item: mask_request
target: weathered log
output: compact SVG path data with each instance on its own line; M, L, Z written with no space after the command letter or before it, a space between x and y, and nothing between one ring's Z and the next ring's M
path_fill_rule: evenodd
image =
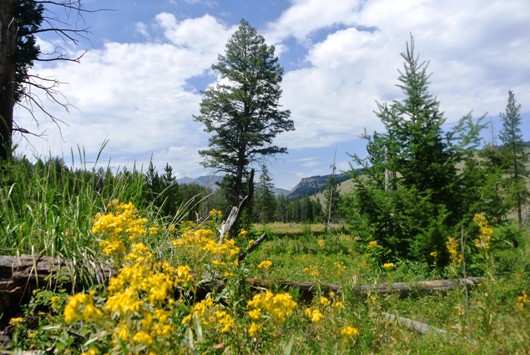
M266 233L263 233L260 237L251 244L245 251L240 253L238 257L238 262L242 262L247 255L255 249L264 241L266 237Z
M28 302L34 289L44 289L65 288L73 291L75 286L82 287L87 284L79 280L79 273L75 273L71 263L49 257L41 257L28 255L16 256L0 256L0 314L3 314L0 324L7 321L20 310L20 305ZM404 295L414 292L434 292L445 291L461 287L472 287L477 285L483 278L470 278L465 279L424 281L409 283L399 283L355 286L349 290L356 296L365 297L371 294L378 294L397 293ZM342 285L333 283L300 282L287 280L277 281L255 278L246 278L244 282L254 290L267 289L273 287L286 290L296 289L299 293L301 301L310 301L317 292L329 293L330 291L340 294L344 291ZM85 273L92 276L91 283L106 284L115 273L115 270L103 261L100 263L88 262L80 266ZM207 282L200 282L198 291L203 295L215 290L221 290L226 286L222 278Z
M430 293L435 292L452 290L461 287L470 288L479 284L485 278L481 277L466 277L468 278L441 280L422 281L407 283L398 283L386 284L370 285L354 286L353 291L364 295L374 293L384 294L397 292L404 295L414 292L426 292Z
M447 291L461 287L473 287L480 283L483 278L475 277L469 277L465 279L421 281L417 282L353 286L351 290L354 295L361 297L366 297L372 294L380 294L399 293L402 297L414 292L423 293L429 293ZM343 288L340 284L332 283L315 283L311 282L281 281L276 281L253 278L247 278L245 281L253 287L262 288L269 288L273 286L288 290L291 289L297 289L300 293L300 298L309 302L318 290L321 292L327 293L331 291L341 295Z
M427 324L416 321L406 318L397 316L386 312L382 312L382 315L387 319L391 321L395 321L399 325L403 325L409 329L414 330L418 332L423 335L424 334L431 332L439 334L447 334L449 333L445 330L431 326Z
M13 315L19 314L21 306L29 301L32 294L35 289L47 289L64 288L68 290L73 290L74 286L78 288L85 286L80 280L81 275L75 273L71 263L55 258L45 256L27 255L19 256L0 256L0 313L2 316L0 320L0 326L5 325ZM92 276L92 283L105 284L115 272L111 267L103 262L99 263L91 262L82 264L82 268L86 274Z

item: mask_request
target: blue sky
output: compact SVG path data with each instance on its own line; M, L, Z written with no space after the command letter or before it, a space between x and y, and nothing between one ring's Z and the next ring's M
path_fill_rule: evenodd
M87 51L80 63L36 63L33 70L41 76L61 80L60 91L73 107L67 113L37 92L47 109L66 123L59 128L37 114L38 124L23 109L16 109L17 123L33 132L43 132L43 137L15 137L19 145L18 153L29 156L62 156L69 163L71 150L84 149L89 163L95 159L103 142L108 141L101 158L102 166L109 164L114 168L147 167L150 157L158 168L171 164L177 177L195 177L210 173L200 165L199 149L206 147L208 136L191 117L199 112L200 92L218 79L210 68L243 17L247 20L273 45L284 69L282 106L290 110L297 130L277 136L277 143L288 148L289 153L268 161L277 187L291 189L302 177L329 174L335 151L338 169L348 170L350 153L365 154L361 133L382 129L374 112L377 102L387 102L404 97L395 85L402 60L400 56L410 35L414 35L416 50L432 72L430 92L439 99L449 126L471 111L477 117L487 113L494 116L505 109L508 90L513 90L522 107L525 139L529 139L530 94L530 3L526 0L419 1L415 0L233 0L84 0L86 9L109 9L84 15L84 25L90 27L89 40L66 49L73 55ZM44 52L66 44L52 37L40 37L38 42ZM491 128L483 135L491 140Z

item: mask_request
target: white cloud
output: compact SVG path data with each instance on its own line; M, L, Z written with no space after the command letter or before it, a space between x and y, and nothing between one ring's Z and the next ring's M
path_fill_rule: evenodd
M370 0L360 7L357 1L341 1L342 7L327 9L327 3L307 0L295 2L279 19L268 27L279 39L293 35L301 41L313 41L311 33L324 29L328 34L324 39L309 45L305 67L285 73L283 105L290 109L297 129L278 138L280 142L294 148L323 147L354 139L366 128L371 131L381 126L373 111L377 109L375 101L386 102L403 97L397 86L398 69L402 69L403 61L399 54L405 50L405 42L414 36L416 53L429 63L429 70L432 74L430 92L439 99L449 121L455 121L473 109L477 116L485 112L496 113L503 109L508 89L516 90L518 101L530 108L530 44L530 5L525 1L468 1L408 1ZM331 25L343 25L337 29Z
M347 1L293 0L281 15L266 24L264 34L269 44L276 44L281 59L297 50L300 67L288 70L284 76L282 106L291 110L297 131L278 135L278 143L302 155L303 149L332 147L340 143L355 141L365 128L370 132L382 126L375 115L376 100L384 102L403 98L395 83L403 61L400 56L411 33L414 37L417 52L430 63L432 94L438 97L449 121L454 121L473 109L477 116L485 112L496 114L504 109L508 89L513 89L524 111L530 111L530 7L528 0L471 0L467 1L403 0L357 0ZM67 82L60 90L78 109L66 115L55 107L51 110L71 125L63 128L65 143L57 136L55 127L44 121L39 127L49 133L50 141L32 140L37 150L46 149L46 145L69 151L69 146L82 145L93 155L105 139L109 139L107 150L116 164L153 157L157 166L162 169L167 160L173 165L177 174L190 175L202 173L197 150L205 146L207 137L201 125L192 121L192 115L198 113L201 97L189 84L192 79L206 75L237 25L220 22L222 8L195 18L182 18L165 11L152 18L126 25L142 35L146 43L108 42L102 48L90 49L79 64L67 63L35 68L41 75ZM289 178L279 177L285 186L294 185L297 175L307 176L318 171L327 173L329 162L320 169L309 160L304 163L295 162L296 168L282 168ZM18 110L18 118L24 127L33 128L30 117ZM330 161L331 156L319 159L314 151L314 162ZM40 41L41 48L53 48L49 42Z
M112 152L112 162L119 164L148 159L152 152L155 161L165 160L174 164L176 174L178 167L188 172L201 170L196 147L205 145L206 137L200 124L193 121L192 116L198 113L201 96L186 82L191 78L201 75L216 61L218 52L222 50L231 30L207 15L199 18L176 21L173 15L163 13L157 16L157 21L169 43L106 43L102 49L88 50L80 64L64 62L52 67L35 67L36 71L43 77L56 78L68 82L59 89L75 108L68 116L58 106L48 105L50 112L64 119L70 126L61 127L65 145L58 136L58 130L48 122L41 122L40 130L45 129L50 135L50 141L33 141L37 152L51 150L57 152L63 150L69 151L68 145L85 147L88 155L95 155L104 141L109 140L106 151ZM33 131L38 130L24 111L18 109L19 123ZM166 162L159 164L161 169Z
M278 42L291 36L301 41L305 41L308 35L317 30L340 24L352 24L356 16L356 9L358 9L362 1L358 0L330 0L326 1L316 0L294 0L292 6L282 13L279 19L273 22L268 24L267 37L274 42Z

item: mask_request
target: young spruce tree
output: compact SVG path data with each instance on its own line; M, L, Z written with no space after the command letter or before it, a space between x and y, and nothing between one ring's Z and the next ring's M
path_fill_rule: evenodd
M510 90L508 94L508 101L504 112L499 113L503 124L499 137L502 143L501 153L503 158L503 169L508 177L508 188L509 200L513 201L517 214L517 220L520 228L522 228L523 222L523 207L528 198L528 190L526 185L526 181L529 175L528 169L526 165L528 161L528 153L525 148L521 130L521 118L520 113L521 105L517 103L514 93Z
M441 257L445 250L444 243L453 226L458 222L464 209L458 192L460 187L456 164L462 157L463 148L453 144L454 133L444 134L442 127L445 121L444 115L439 109L439 101L429 93L429 76L426 62L420 62L414 51L414 42L412 37L401 56L404 60L403 71L399 71L398 86L406 97L401 101L395 100L391 103L378 103L377 116L384 125L386 132L382 133L366 134L368 158L362 159L356 155L352 156L355 163L364 169L361 175L353 174L357 188L346 198L345 211L353 228L359 231L363 238L376 240L399 257L409 257L427 259L432 251L437 251Z

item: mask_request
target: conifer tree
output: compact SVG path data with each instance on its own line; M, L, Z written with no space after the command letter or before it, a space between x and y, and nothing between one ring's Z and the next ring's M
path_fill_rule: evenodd
M218 73L221 79L217 85L206 90L200 106L200 115L194 117L196 121L203 123L205 131L211 134L209 141L209 148L199 152L204 159L202 164L206 167L212 168L227 174L224 185L230 193L227 197L231 206L238 205L241 198L245 193L245 184L250 175L249 166L262 158L288 152L286 148L275 145L273 140L279 133L294 130L294 124L290 118L290 111L281 109L279 102L282 92L280 85L282 80L283 70L274 54L275 48L266 44L264 39L247 21L242 20L238 29L229 40L226 46L226 54L218 56L218 63L211 68Z
M528 153L525 148L521 130L521 117L520 115L521 105L517 103L514 92L510 90L508 94L508 101L504 112L499 113L503 124L503 128L498 136L503 144L501 150L503 158L503 167L505 172L508 176L509 195L513 200L517 214L518 225L522 228L523 220L522 211L524 205L528 198L528 190L526 184L526 180L529 174L528 169L526 165L528 161Z
M475 126L459 126L460 131L444 133L442 129L445 118L439 107L439 101L429 93L429 75L427 71L428 62L420 62L414 50L414 42L412 37L401 55L404 60L403 71L399 71L398 86L406 97L401 101L395 100L390 103L378 103L377 115L383 124L386 132L363 135L367 142L368 157L363 159L356 155L352 156L356 165L361 165L363 175L352 174L357 184L354 192L348 195L345 204L346 219L365 238L374 239L401 257L428 257L429 253L436 250L441 254L445 251L445 240L451 229L461 218L466 208L460 196L461 186L455 165L463 158L463 153L476 136ZM461 120L468 122L471 118L467 116ZM459 145L453 144L456 138L460 140Z
M256 190L255 202L255 206L253 210L256 216L255 220L262 223L268 223L273 221L275 212L275 207L274 185L271 177L267 167L264 163L261 167L261 171L260 176Z

